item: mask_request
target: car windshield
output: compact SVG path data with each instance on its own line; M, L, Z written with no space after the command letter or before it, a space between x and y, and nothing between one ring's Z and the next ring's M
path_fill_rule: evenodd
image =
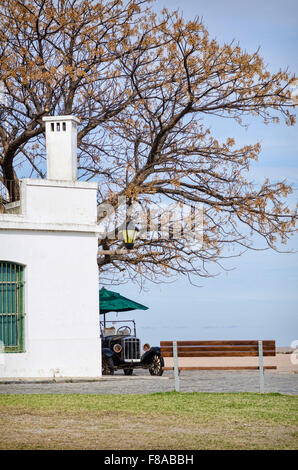
M117 321L100 321L100 329L102 337L117 335L131 335L136 336L136 330L135 321L133 320L121 320Z

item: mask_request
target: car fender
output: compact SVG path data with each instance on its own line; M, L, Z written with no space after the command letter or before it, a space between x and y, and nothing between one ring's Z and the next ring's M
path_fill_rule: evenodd
M114 353L113 352L110 348L103 348L102 351L102 356L108 358L109 358L113 357Z
M157 347L152 347L142 355L141 359L141 363L148 364L152 362L153 356L157 354L159 356L161 356L160 347L155 346Z

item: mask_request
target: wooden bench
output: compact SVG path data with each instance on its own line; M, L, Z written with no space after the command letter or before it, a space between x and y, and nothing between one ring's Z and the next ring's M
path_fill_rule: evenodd
M238 357L259 356L259 340L235 340L233 341L177 341L177 354L178 358L185 357ZM245 365L241 366L232 366L196 367L178 366L179 370L207 370L211 369L218 370L230 370L259 369L259 366L250 366ZM275 340L268 340L266 341L262 341L263 348L263 356L276 356ZM161 353L163 357L173 357L173 341L160 341ZM264 366L264 369L276 369L276 366ZM173 367L164 367L164 370L173 370Z
M175 370L176 391L180 390L179 389L178 375L181 370L260 370L260 390L263 391L263 369L276 369L276 366L263 366L263 356L276 356L275 340L269 340L262 341L256 340L234 340L232 341L160 341L161 354L164 358L169 357L174 357L174 367L164 367L164 370ZM179 366L178 359L185 357L259 357L259 365L255 366L250 366L246 365L240 366L213 366L208 367L198 366Z

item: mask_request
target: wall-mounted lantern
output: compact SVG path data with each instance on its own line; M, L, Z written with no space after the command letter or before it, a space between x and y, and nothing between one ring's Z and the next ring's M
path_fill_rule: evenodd
M132 222L127 222L125 229L122 230L122 233L125 247L129 250L133 249L135 241L137 237L139 230L137 227L132 224Z
M134 248L134 246L139 230L133 223L132 221L128 221L123 229L121 230L125 249L122 248L114 250L98 250L98 255L120 255L126 253L136 251L132 249Z

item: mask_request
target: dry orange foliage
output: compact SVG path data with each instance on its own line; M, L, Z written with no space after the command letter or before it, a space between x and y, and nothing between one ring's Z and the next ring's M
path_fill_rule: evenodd
M284 181L274 185L266 181L258 188L245 178L251 162L259 157L260 145L255 143L238 148L233 137L227 137L226 142L220 143L206 125L206 118L213 115L236 120L240 125L244 117L251 115L268 123L283 119L289 126L295 122L288 84L295 78L285 71L269 73L258 52L248 53L234 43L221 45L211 38L201 20L185 21L179 13L165 10L158 16L153 13L147 0L2 0L0 14L0 78L5 96L0 107L0 177L3 182L17 180L23 174L45 177L45 151L43 115L74 114L81 119L78 136L80 177L85 180L92 179L99 181L98 203L108 203L116 208L119 196L127 196L130 200L145 204L149 201L167 200L189 204L201 203L204 208L204 243L200 249L186 248L183 239L141 239L134 254L108 255L99 258L98 263L102 277L111 272L118 279L126 273L133 278L140 275L154 279L160 274L186 273L207 276L209 263L219 263L227 246L252 247L250 232L260 234L269 246L276 249L279 241L285 242L294 229L297 214L286 207L284 200L292 190ZM100 240L101 247L106 249L119 247L119 240ZM16 188L12 198L18 197Z

